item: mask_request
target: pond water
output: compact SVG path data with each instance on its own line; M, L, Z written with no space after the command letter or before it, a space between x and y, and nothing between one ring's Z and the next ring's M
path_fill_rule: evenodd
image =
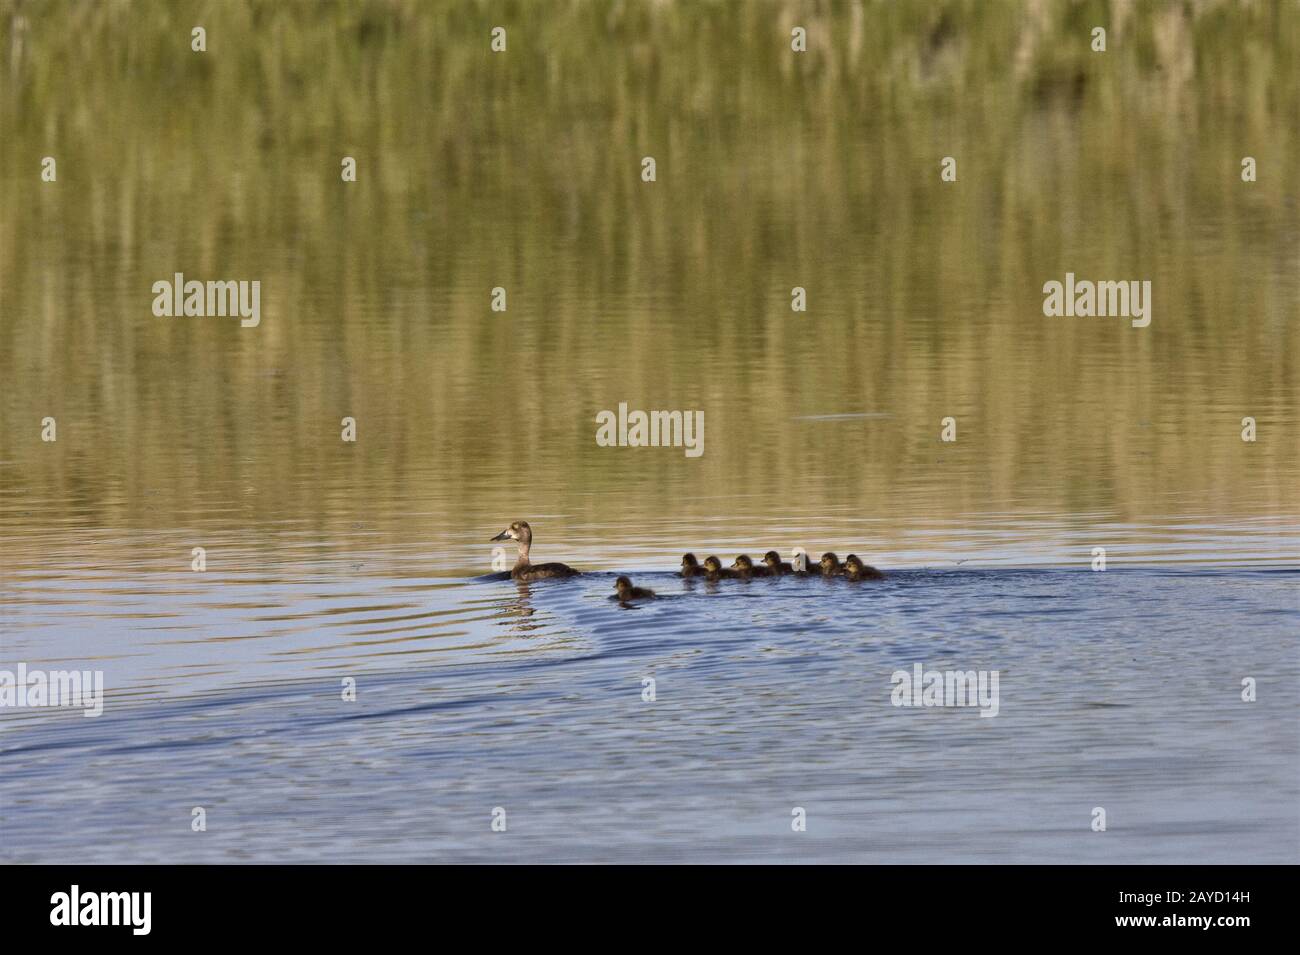
M0 0L0 667L102 670L105 712L0 707L0 857L6 861L794 861L1293 862L1300 858L1300 441L1300 200L1298 196L1300 7L1263 2L1113 8L1106 54L1089 50L1090 8L1059 4L870 4L810 13L800 4L520 4L509 9L507 52L488 49L498 14L483 4L24 6ZM759 555L855 552L889 574L879 583L791 579L695 583L673 576L682 552ZM893 674L915 666L999 674L998 711L893 705ZM1151 282L1150 320L1044 315L1044 284L1067 278ZM175 276L260 283L260 319L155 315L153 284ZM598 416L620 408L703 413L700 451L598 443ZM520 518L532 522L535 559L571 562L584 576L522 585L492 575L513 557L489 539ZM630 608L609 599L618 572L661 596ZM789 50L793 26L808 28L808 52ZM202 21L209 50L192 52L189 31Z

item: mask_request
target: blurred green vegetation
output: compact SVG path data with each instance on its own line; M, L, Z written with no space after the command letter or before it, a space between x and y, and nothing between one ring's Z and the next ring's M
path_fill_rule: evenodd
M1293 2L598 2L0 2L0 488L8 516L128 526L365 516L418 539L412 512L451 521L565 512L599 520L734 514L765 520L837 508L894 522L980 510L1127 515L1296 513L1300 227L1300 4ZM596 448L594 415L622 400L637 408L704 408L706 454ZM1142 331L1119 319L1045 319L1041 286L1069 270L1086 279L1152 279L1155 319ZM263 323L152 317L150 284L180 271L190 278L261 280ZM339 442L341 416L358 418L359 444ZM958 418L958 444L939 443L940 418ZM790 288L808 288L809 314L790 313ZM40 443L43 416L59 419L58 444ZM488 310L493 286L509 290L508 314ZM341 157L358 159L359 182L340 182ZM58 183L40 182L40 159L57 157ZM1244 415L1259 419L1258 443L1239 440ZM957 157L958 182L940 182L941 157ZM489 31L507 28L508 52L490 53ZM808 29L808 53L790 52L793 26ZM1241 182L1240 159L1258 160L1259 182ZM657 158L658 182L639 180L644 155ZM1106 54L1089 49L1095 25L1108 28ZM191 27L207 30L207 53L190 51ZM804 420L852 412L878 417Z

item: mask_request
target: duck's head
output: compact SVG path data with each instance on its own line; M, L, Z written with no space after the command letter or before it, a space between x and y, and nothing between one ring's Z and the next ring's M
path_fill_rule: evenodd
M515 521L507 528L490 540L497 541L511 539L525 544L531 542L532 535L530 525L525 521Z
M774 550L767 551L763 558L763 563L768 567L774 569L779 568L781 562L779 553Z
M844 561L844 568L859 571L865 567L863 563L855 554L849 554Z
M705 559L703 566L708 573L717 573L721 571L722 567L721 562L719 558L711 555Z
M631 580L626 576L618 576L614 585L614 589L621 594L625 593L631 590L633 586Z
M735 558L731 569L746 571L750 571L754 568L751 558L745 554L741 554Z
M839 568L840 565L837 557L833 552L828 552L823 554L820 560L820 566L823 571L833 571Z
M682 556L681 566L683 570L694 570L699 568L699 564L696 557L693 553L687 553Z

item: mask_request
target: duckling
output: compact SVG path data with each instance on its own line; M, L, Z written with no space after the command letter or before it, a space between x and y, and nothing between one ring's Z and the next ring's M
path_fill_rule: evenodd
M530 581L551 578L558 578L574 576L581 573L562 563L555 562L540 564L531 564L529 558L529 553L532 537L530 525L525 521L516 521L491 540L496 541L511 539L517 541L518 557L510 575L514 580Z
M801 551L795 560L791 561L793 573L797 576L821 576L821 569L819 564L812 560L811 556L805 552Z
M708 572L698 563L697 559L693 553L685 553L682 558L680 576L687 577L703 576Z
M718 557L711 555L705 559L703 566L706 576L709 580L713 580L733 578L738 576L736 572L727 568L723 568Z
M827 577L843 575L843 569L836 555L830 551L822 555L820 562L821 575Z
M747 554L740 554L733 563L732 569L738 577L744 578L773 576L773 571L765 566L755 566Z
M616 597L610 598L625 602L636 599L650 599L655 598L655 592L647 588L635 587L627 576L619 576L615 582Z
M763 564L770 570L773 575L778 576L791 574L795 572L790 563L781 561L778 552L774 550L770 550L763 556Z
M866 565L853 553L846 557L843 567L844 577L853 580L874 580L883 579L885 575L876 568Z

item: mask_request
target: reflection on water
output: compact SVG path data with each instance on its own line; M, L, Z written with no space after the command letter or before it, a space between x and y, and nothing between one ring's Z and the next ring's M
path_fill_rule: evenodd
M472 820L509 801L515 858L931 858L940 846L991 859L1295 861L1297 588L1285 570L1300 549L1298 130L1300 7L1275 3L1079 4L523 4L509 10L509 53L486 52L500 12L480 3L241 4L0 3L0 661L103 668L111 702L104 718L29 711L0 713L0 856L21 861L67 859L94 825L104 860L325 858L342 839L352 859L494 858ZM876 591L788 581L713 586L660 577L684 552L733 554L850 551L897 573ZM889 670L919 660L1003 671L999 718L900 713L886 705ZM619 406L704 410L706 453L596 446L596 413ZM1043 283L1066 275L1153 282L1153 322L1044 317ZM261 322L152 316L152 284L174 275L261 282ZM492 579L492 534L516 518L533 522L536 559L567 561L597 576L524 586ZM1110 799L1129 838L1086 843L1088 811ZM631 611L609 600L613 570L666 594ZM789 806L808 804L812 823L799 855L789 855ZM206 803L227 822L188 842L189 807ZM1093 14L1110 24L1107 54L1087 49ZM1276 682L1250 706L1236 696L1249 675ZM339 679L361 680L355 709L340 711ZM808 53L788 52L792 25L808 27ZM210 52L190 53L189 30L204 23ZM639 701L645 674L661 686L653 707ZM58 181L39 181L42 156L57 157ZM793 287L807 289L808 313L789 310ZM358 181L340 181L342 157L357 158ZM957 182L939 180L943 156L957 158ZM1239 179L1245 155L1258 160L1258 182ZM1094 547L1107 549L1106 573L1088 570ZM508 290L508 312L489 309L493 288ZM657 182L639 179L646 155L657 158ZM340 440L342 418L356 419L358 441Z
M754 517L765 522L842 507L906 530L916 518L989 510L1106 514L1123 521L1186 513L1231 517L1295 511L1300 445L1294 439L1300 214L1294 175L1300 105L1295 4L1209 4L1148 14L1112 10L1111 50L1092 55L1068 4L875 4L831 14L772 4L523 6L507 56L484 53L492 12L476 4L392 3L337 8L169 4L146 15L124 3L77 7L78 29L29 9L17 73L0 91L1 469L6 504L51 525L263 528L280 519L367 521L397 541L428 540L429 524L562 513L599 521L626 515L631 538L653 518ZM704 409L708 436L705 456L596 447L594 415L625 400L631 407ZM1043 284L1066 274L1153 281L1153 325L1042 316ZM262 321L153 318L151 284L174 274L262 281ZM201 11L214 47L207 56L176 49ZM789 25L807 12L812 48L787 56ZM59 158L59 182L41 184L35 156ZM1242 416L1256 417L1261 439L1248 447L1239 439ZM1259 182L1239 181L1241 155L1259 160ZM359 158L358 182L340 182L341 156ZM45 415L60 422L55 446L37 440ZM356 446L337 440L344 415L358 420ZM941 157L959 159L957 183L939 181ZM643 155L657 157L658 182L639 181ZM808 289L808 313L790 312L792 287ZM958 442L939 442L943 417L958 419ZM508 289L508 313L490 311L492 288ZM91 43L100 69L79 68Z
M268 616L261 605L215 614L209 631L234 642L191 640L172 630L106 634L108 681L139 680L134 698L114 700L98 720L63 711L0 723L0 813L5 861L543 861L637 860L1008 861L1294 861L1300 831L1296 815L1297 579L1294 570L1198 567L1185 569L902 570L878 585L789 578L708 584L645 571L635 576L662 596L628 611L609 600L610 574L525 585L500 580L443 585L379 578L315 606L299 592L327 590L328 569L275 586L311 629L238 641L238 621ZM988 720L969 710L901 710L890 705L891 673L919 662L934 667L1000 671L1000 713ZM487 825L495 805L509 813L508 841L497 841ZM200 838L188 830L191 806L205 806L210 828ZM796 836L788 829L794 805L808 810L809 830ZM1258 676L1258 702L1241 702L1241 676ZM1105 835L1089 829L1097 805L1109 812ZM356 702L341 700L340 680L357 678ZM641 698L646 677L656 680L654 702ZM179 600L158 596L150 603L165 612Z

